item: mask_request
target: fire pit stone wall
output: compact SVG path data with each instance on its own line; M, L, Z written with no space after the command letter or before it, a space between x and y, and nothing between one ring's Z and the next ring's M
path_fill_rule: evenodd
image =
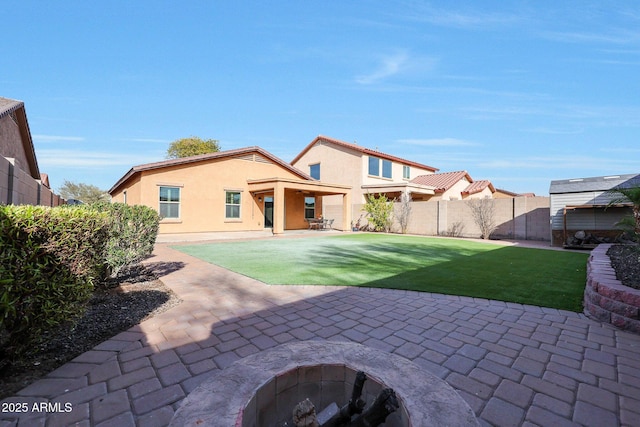
M401 407L387 419L386 427L397 427L437 425L456 426L479 426L477 419L469 406L452 387L439 378L404 358L355 343L323 341L305 341L280 345L272 349L249 356L214 374L188 395L172 420L171 426L227 426L245 427L278 425L289 415L293 405L308 397L317 407L319 412L332 402L340 406L346 403L351 392L356 371L363 371L368 376L362 393L370 405L377 392L383 388L393 388L398 398Z

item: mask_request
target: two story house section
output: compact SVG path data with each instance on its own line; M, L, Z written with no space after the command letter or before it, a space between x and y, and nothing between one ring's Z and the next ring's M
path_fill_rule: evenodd
M361 205L366 202L365 198L367 194L384 194L390 198L398 197L403 191L408 191L414 200L427 200L436 193L433 186L412 182L413 178L434 173L439 169L433 167L390 155L355 144L342 141L324 136L318 136L309 144L290 162L293 166L307 173L313 178L319 180L338 183L351 187L351 200L354 205ZM330 196L324 198L323 204L325 215L333 215L332 206L341 206L341 201ZM360 210L353 210L355 215Z

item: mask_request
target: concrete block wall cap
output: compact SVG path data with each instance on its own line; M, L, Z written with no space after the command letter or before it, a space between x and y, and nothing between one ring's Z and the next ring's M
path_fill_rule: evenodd
M344 365L355 371L362 370L373 379L395 390L410 418L412 426L435 425L460 426L480 426L470 407L455 390L444 381L410 361L399 356L354 343L325 341L303 341L285 344L247 357L237 361L225 369L217 372L187 396L171 421L170 426L236 426L244 408L259 388L275 377L297 367L324 365Z

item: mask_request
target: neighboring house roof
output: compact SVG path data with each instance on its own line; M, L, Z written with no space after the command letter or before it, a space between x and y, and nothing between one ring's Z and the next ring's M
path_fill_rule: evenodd
M221 159L237 157L253 153L259 154L280 166L290 171L304 180L316 181L315 179L263 149L257 146L243 148L223 151L199 155L144 164L132 167L123 177L119 179L113 187L107 192L112 193L132 177L144 171L153 170L176 166Z
M497 188L496 187L495 192L503 194L507 196L514 197L524 196L525 197L532 197L536 195L533 193L528 193L520 194L512 192L507 190Z
M43 185L48 188L50 188L49 177L48 179L48 174L44 173L41 173L40 178L42 185Z
M409 182L423 185L430 186L435 188L435 193L443 193L461 180L467 178L465 179L471 183L475 182L466 171L457 171L453 172L439 173L436 174L420 175Z
M492 193L496 192L495 188L489 180L478 180L471 183L466 189L462 191L462 194L470 195L473 194L478 193L482 191L488 187Z
M32 139L27 119L24 102L6 98L0 97L0 119L1 119L8 115L12 115L18 126L21 138L22 145L29 169L30 176L36 180L40 179L40 174ZM0 153L0 155L4 155L4 153Z
M0 118L1 118L10 113L24 106L24 102L1 97L0 98Z
M411 166L427 170L435 171L439 170L437 168L391 155L374 150L366 148L356 144L350 143L325 136L319 135L300 152L291 162L291 164L295 164L302 156L314 146L317 142L322 141L350 149L361 153L396 162L404 165Z
M598 177L580 178L561 180L557 180L551 181L549 194L573 193L597 191L606 191L618 186L625 187L636 186L640 186L640 174L623 174L625 175L602 176Z

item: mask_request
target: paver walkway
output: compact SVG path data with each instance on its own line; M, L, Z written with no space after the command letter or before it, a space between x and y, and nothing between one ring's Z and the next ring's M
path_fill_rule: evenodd
M640 336L593 321L578 313L471 298L379 289L324 287L269 286L191 257L159 243L149 263L184 301L178 306L108 340L2 402L0 426L166 426L184 397L213 372L243 357L294 340L347 340L397 354L417 363L452 385L470 405L484 425L504 426L556 426L575 425L598 426L640 426ZM33 411L33 403L48 402L40 412ZM27 407L25 414L7 411Z

